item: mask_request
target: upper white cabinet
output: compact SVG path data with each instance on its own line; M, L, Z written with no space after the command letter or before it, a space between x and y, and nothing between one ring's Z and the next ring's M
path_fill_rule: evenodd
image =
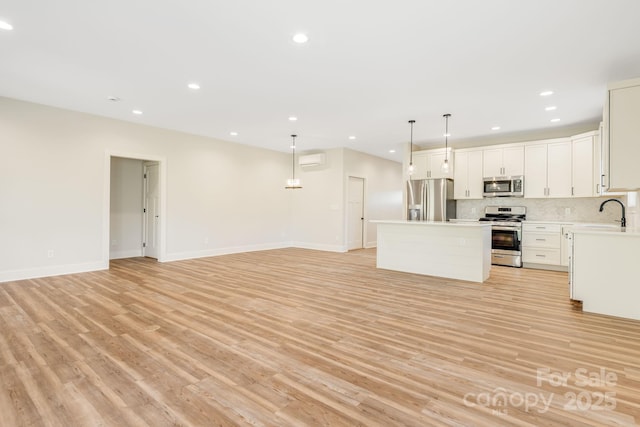
M520 145L510 145L510 146L490 148L483 149L483 177L515 176L524 174L524 146Z
M456 150L455 157L454 190L454 199L483 199L483 150L479 149L473 150Z
M599 155L598 132L589 132L589 133L578 135L571 138L572 150L572 197L591 197L598 196L600 191L599 178Z
M555 142L543 143L535 143L525 146L525 166L524 170L525 198L548 198L571 197L572 187L572 148L570 140L555 140Z
M442 165L445 159L445 148L440 149L417 151L413 152L413 158L414 172L411 176L411 179L446 178L454 178L454 155L452 149L448 148L448 154L449 172L445 174L442 171Z
M609 190L640 190L640 174L638 170L638 160L640 156L640 108L640 79L633 79L609 85L603 120L606 137L603 141L605 145L603 148L606 153L603 157L603 167L604 183Z
M412 163L414 168L414 172L410 177L410 179L426 179L429 168L428 163L428 157L426 151L417 151L413 152L412 159Z

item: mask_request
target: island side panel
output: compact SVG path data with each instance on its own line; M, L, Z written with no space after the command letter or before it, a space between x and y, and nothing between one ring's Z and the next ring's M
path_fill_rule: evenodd
M488 279L491 267L491 226L475 226L446 223L442 224L428 223L421 224L413 223L378 223L377 267L387 269L420 274L478 282L482 282Z
M581 300L583 304L583 311L640 320L640 289L637 270L640 247L640 235L628 233L588 233L574 232L573 239L573 275L575 298Z

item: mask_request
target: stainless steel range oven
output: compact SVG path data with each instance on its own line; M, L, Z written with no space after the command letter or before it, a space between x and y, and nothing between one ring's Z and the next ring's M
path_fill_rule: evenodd
M519 206L515 207L501 206L489 206L485 208L485 217L479 219L482 221L489 221L492 225L492 264L497 265L503 265L515 267L522 267L522 254L521 250L522 230L522 222L526 217L526 207Z

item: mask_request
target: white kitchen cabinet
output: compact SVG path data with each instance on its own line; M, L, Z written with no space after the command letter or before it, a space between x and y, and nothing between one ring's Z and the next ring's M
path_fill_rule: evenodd
M591 132L573 137L571 141L572 147L572 197L593 197L598 195L599 187L599 166L597 162L597 132Z
M625 190L634 191L640 189L640 173L638 173L638 158L640 158L640 110L640 78L616 83L609 85L603 120L606 134L604 150L606 154L603 158L603 173L607 190L618 191Z
M413 158L414 172L411 176L411 179L446 178L454 178L454 155L450 147L447 154L449 165L450 165L448 173L443 173L441 169L445 156L445 149L424 150L413 152Z
M483 150L456 150L455 157L454 186L454 199L483 199Z
M563 139L547 143L532 143L525 146L525 190L524 194L526 198L562 198L571 197L572 177L571 158L572 148L571 141Z
M562 233L562 224L548 223L532 223L524 221L523 225L522 240L522 260L526 267L530 264L545 266L553 266L557 267L566 266L567 264L563 264L562 253L563 236Z
M484 148L483 152L483 177L491 177L516 176L524 174L524 146L519 144L517 145L511 145L503 147Z
M428 178L429 164L430 159L429 159L426 151L417 151L412 153L412 163L415 171L411 175L410 179L424 179Z
M625 191L616 192L608 190L609 186L608 179L609 178L608 169L604 166L609 164L608 156L607 131L604 122L600 122L599 131L594 133L594 171L595 189L594 196L622 196L627 195Z

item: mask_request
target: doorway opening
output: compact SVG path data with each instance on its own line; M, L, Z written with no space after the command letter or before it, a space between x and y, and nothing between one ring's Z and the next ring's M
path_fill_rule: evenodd
M365 179L359 177L349 176L347 190L347 249L352 250L363 249L365 240L365 202L364 198L365 192Z
M165 210L164 197L165 168L163 158L150 159L139 156L112 154L108 155L108 177L109 189L107 221L106 256L107 260L116 259L138 257L142 256L160 261L165 258L164 239L164 214Z

